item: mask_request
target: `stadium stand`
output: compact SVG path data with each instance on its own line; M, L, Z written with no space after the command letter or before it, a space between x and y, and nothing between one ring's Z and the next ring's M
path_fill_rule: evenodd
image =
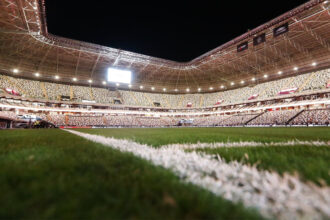
M288 110L268 111L264 113L247 124L252 125L285 125L289 120L303 110L295 109L297 110Z
M290 122L291 125L329 125L330 121L330 109L322 109L320 110L305 110Z
M124 105L133 106L145 106L154 107L155 103L159 103L160 107L169 108L186 108L189 102L191 107L200 107L214 106L220 100L224 101L220 104L230 104L246 102L252 95L257 95L256 100L277 97L281 91L289 89L296 89L295 94L308 91L316 91L322 89L326 89L326 85L330 77L330 69L319 71L277 80L258 84L253 87L249 86L241 88L222 92L198 94L180 94L176 95L170 94L151 93L119 90L118 93L114 91L110 91L105 88L100 88L52 83L48 82L44 83L45 95L42 88L41 82L32 80L20 79L4 75L0 75L0 86L3 88L10 88L19 91L24 97L39 98L47 98L51 100L59 100L60 95L69 97L73 100L80 102L84 100L93 101L97 103L112 104L119 95Z
M12 111L19 108L21 113L33 109L35 115L58 126L89 126L110 127L114 126L129 127L154 127L177 126L182 118L193 121L187 126L263 126L286 125L292 126L297 125L329 125L329 105L324 105L317 107L319 109L311 109L307 106L300 108L299 104L307 101L298 97L309 93L307 100L319 101L323 102L329 100L329 88L325 88L330 78L330 69L318 71L285 78L231 90L211 93L180 94L152 93L122 90L112 91L108 89L89 86L71 85L23 79L0 74L0 87L17 91L22 96L16 96L3 92L0 104L7 106L1 108L0 117L16 119L18 115ZM115 99L121 100L123 107L116 108L114 104ZM91 105L101 105L100 113L95 112L99 107ZM161 114L165 111L169 113L159 116L157 112ZM170 112L177 113L170 117ZM312 95L319 92L323 95ZM214 112L214 106L218 112ZM109 113L102 112L103 109ZM87 112L94 109L94 112ZM61 98L66 97L66 101ZM293 107L288 108L288 104Z

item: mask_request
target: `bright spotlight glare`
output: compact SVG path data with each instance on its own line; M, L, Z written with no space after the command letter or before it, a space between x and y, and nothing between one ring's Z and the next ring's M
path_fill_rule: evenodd
M111 82L121 83L130 84L131 82L131 78L132 72L127 70L122 70L114 68L108 68L108 81Z
M19 70L15 68L14 70L13 68L13 73L18 73L19 71Z
M55 79L59 80L57 79L61 78L57 75L55 77Z

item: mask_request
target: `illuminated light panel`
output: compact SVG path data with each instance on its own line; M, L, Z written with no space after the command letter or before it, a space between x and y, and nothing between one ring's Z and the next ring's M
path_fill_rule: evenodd
M88 81L88 83L92 83L93 82L90 78Z
M268 75L266 74L265 73L264 78L268 78Z
M155 89L155 87L150 87L152 88L150 89L154 91Z
M316 66L317 64L318 63L314 62L313 61L312 66Z
M53 77L57 80L61 78L57 75L56 75Z
M145 87L141 86L138 88L142 89Z
M236 84L233 82L230 83L232 86Z
M163 88L164 93L166 90L166 88Z
M18 73L19 71L19 70L15 68L14 70L13 68L13 73Z
M255 78L250 79L253 81L254 81L257 79Z
M213 90L213 87L210 87L209 90Z
M284 72L281 71L279 71L278 74L280 75Z
M220 88L223 89L224 87L224 85L221 85Z
M189 92L191 90L188 88L187 87L186 92Z
M242 80L241 83L242 84L244 84L246 82Z
M297 71L298 69L298 67L294 67L293 70Z
M176 92L178 92L178 89L173 90Z
M38 72L34 74L37 78L38 77L40 76L40 72L39 74Z
M74 78L71 80L76 81L77 81L77 78Z
M111 82L119 83L130 84L131 82L131 78L132 72L128 70L122 70L114 68L108 68L108 81Z
M201 88L198 88L199 93L201 90Z

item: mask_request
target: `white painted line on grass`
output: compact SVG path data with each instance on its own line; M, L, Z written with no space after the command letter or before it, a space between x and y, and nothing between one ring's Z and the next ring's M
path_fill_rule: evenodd
M260 171L253 167L241 164L235 161L227 163L219 157L216 159L211 155L206 155L195 152L185 152L181 149L161 148L155 148L142 144L127 140L122 140L84 133L71 130L65 130L87 139L124 152L129 152L137 156L147 160L154 164L171 170L183 180L188 183L192 183L234 202L242 202L245 206L256 208L266 217L281 219L317 219L330 218L330 187L320 187L310 183L303 183L296 177L289 175L280 176L277 172Z
M268 143L258 142L249 141L233 142L227 142L205 143L201 143L199 142L195 144L191 144L187 143L183 144L172 144L160 146L163 148L172 149L183 149L181 150L190 149L194 149L211 148L232 147L263 147L284 146L295 146L299 145L310 146L330 146L330 142L318 141L305 141L293 140L295 141L279 142L272 142Z

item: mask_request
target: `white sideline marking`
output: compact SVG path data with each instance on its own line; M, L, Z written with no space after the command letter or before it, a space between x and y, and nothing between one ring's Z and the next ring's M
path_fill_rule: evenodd
M219 157L216 159L211 155L206 155L195 152L185 152L181 149L161 148L155 148L142 144L127 140L122 140L84 133L71 130L65 130L67 131L95 142L103 144L123 152L130 152L137 156L147 160L155 164L171 170L183 180L188 183L192 183L234 202L242 202L245 206L257 208L264 217L283 219L295 219L299 218L314 219L330 218L330 187L319 187L311 183L306 184L302 182L296 177L286 174L282 177L277 172L260 171L253 167L241 164L235 161L227 163Z
M194 149L211 148L232 147L263 147L284 146L294 146L298 145L311 146L330 146L330 142L318 141L304 141L294 140L296 141L278 142L274 142L266 143L249 141L233 142L227 142L205 143L201 143L199 142L195 144L172 144L160 146L163 148L174 149Z

